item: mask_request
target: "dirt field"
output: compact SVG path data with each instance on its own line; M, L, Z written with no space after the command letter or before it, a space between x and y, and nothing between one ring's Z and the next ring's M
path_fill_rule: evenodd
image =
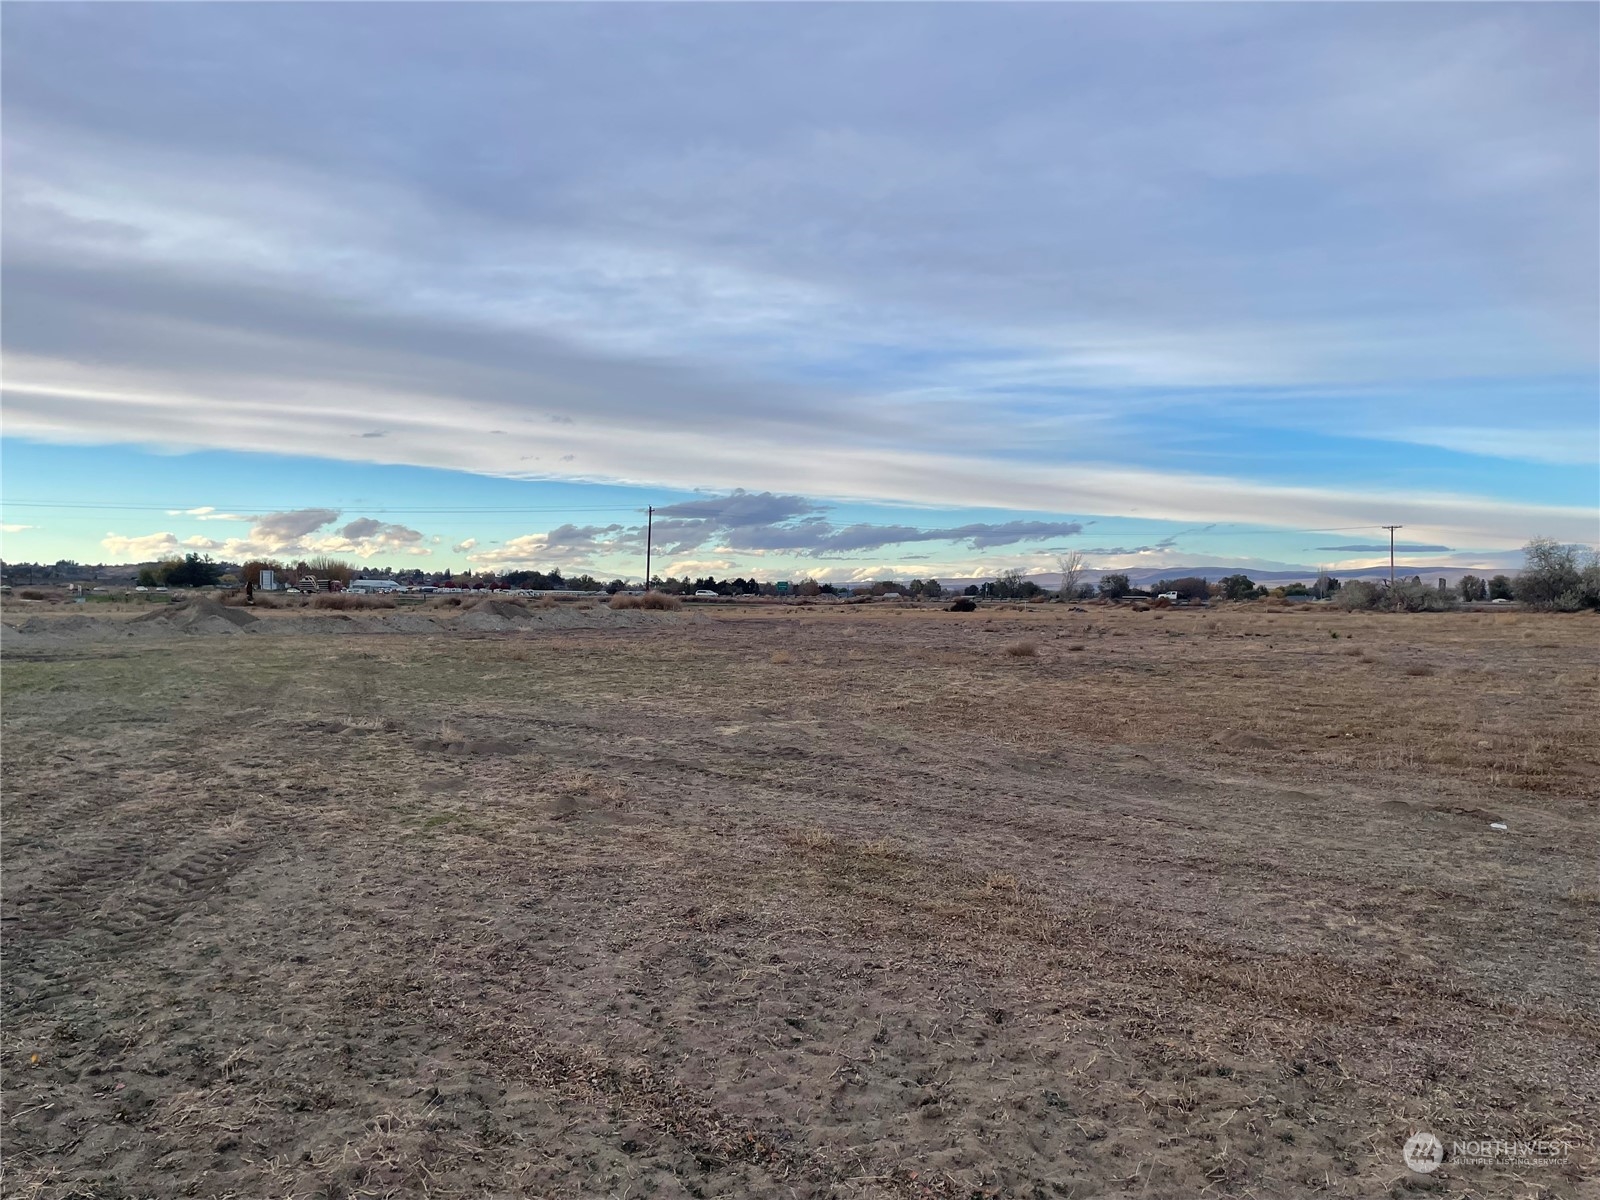
M1600 1108L1600 617L1472 614L1381 616L1302 611L1069 612L1055 605L962 614L876 607L577 614L425 629L331 614L234 628L45 615L6 638L4 669L4 1194L21 1197L1007 1197L1594 1196ZM1400 1145L1422 1128L1442 1138L1574 1142L1564 1163L1447 1163L1428 1177L1406 1172Z

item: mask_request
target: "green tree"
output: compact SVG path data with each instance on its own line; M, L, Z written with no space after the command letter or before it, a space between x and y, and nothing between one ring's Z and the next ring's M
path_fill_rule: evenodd
M1127 595L1132 589L1129 576L1124 573L1110 573L1102 576L1099 582L1098 588L1099 594L1107 598L1114 599Z
M1256 592L1256 584L1245 574L1235 574L1223 578L1219 582L1219 586L1224 597L1229 600L1236 601L1253 598Z
M171 565L166 574L166 582L167 586L200 587L214 586L219 580L222 573L221 567L207 556L203 557L191 552L182 561Z
M1462 577L1457 586L1461 601L1470 603L1483 600L1488 598L1488 586L1484 580L1472 574L1467 574Z
M159 587L167 585L169 574L173 568L181 565L181 560L165 560L157 563L141 567L138 573L137 582L139 586L152 587Z

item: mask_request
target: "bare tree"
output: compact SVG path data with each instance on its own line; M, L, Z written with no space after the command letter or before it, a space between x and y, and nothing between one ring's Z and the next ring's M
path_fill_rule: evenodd
M1059 595L1062 600L1073 600L1078 598L1079 589L1085 569L1082 556L1079 552L1075 551L1058 556L1057 564L1061 579Z

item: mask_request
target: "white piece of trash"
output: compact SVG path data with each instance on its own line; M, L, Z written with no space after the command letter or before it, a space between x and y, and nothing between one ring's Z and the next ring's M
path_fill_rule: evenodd
M1499 822L1490 822L1490 828L1492 829L1502 831L1508 831L1508 827L1507 824Z

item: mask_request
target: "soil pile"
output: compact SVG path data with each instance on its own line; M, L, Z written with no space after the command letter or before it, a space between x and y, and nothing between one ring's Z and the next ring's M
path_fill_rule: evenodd
M128 625L166 625L186 633L202 634L213 633L233 633L255 624L259 618L241 609L228 607L208 598L199 598L189 602L152 611L134 618Z
M532 614L523 606L509 602L490 598L479 601L463 611L455 621L458 628L481 632L503 631L520 627L533 619Z

